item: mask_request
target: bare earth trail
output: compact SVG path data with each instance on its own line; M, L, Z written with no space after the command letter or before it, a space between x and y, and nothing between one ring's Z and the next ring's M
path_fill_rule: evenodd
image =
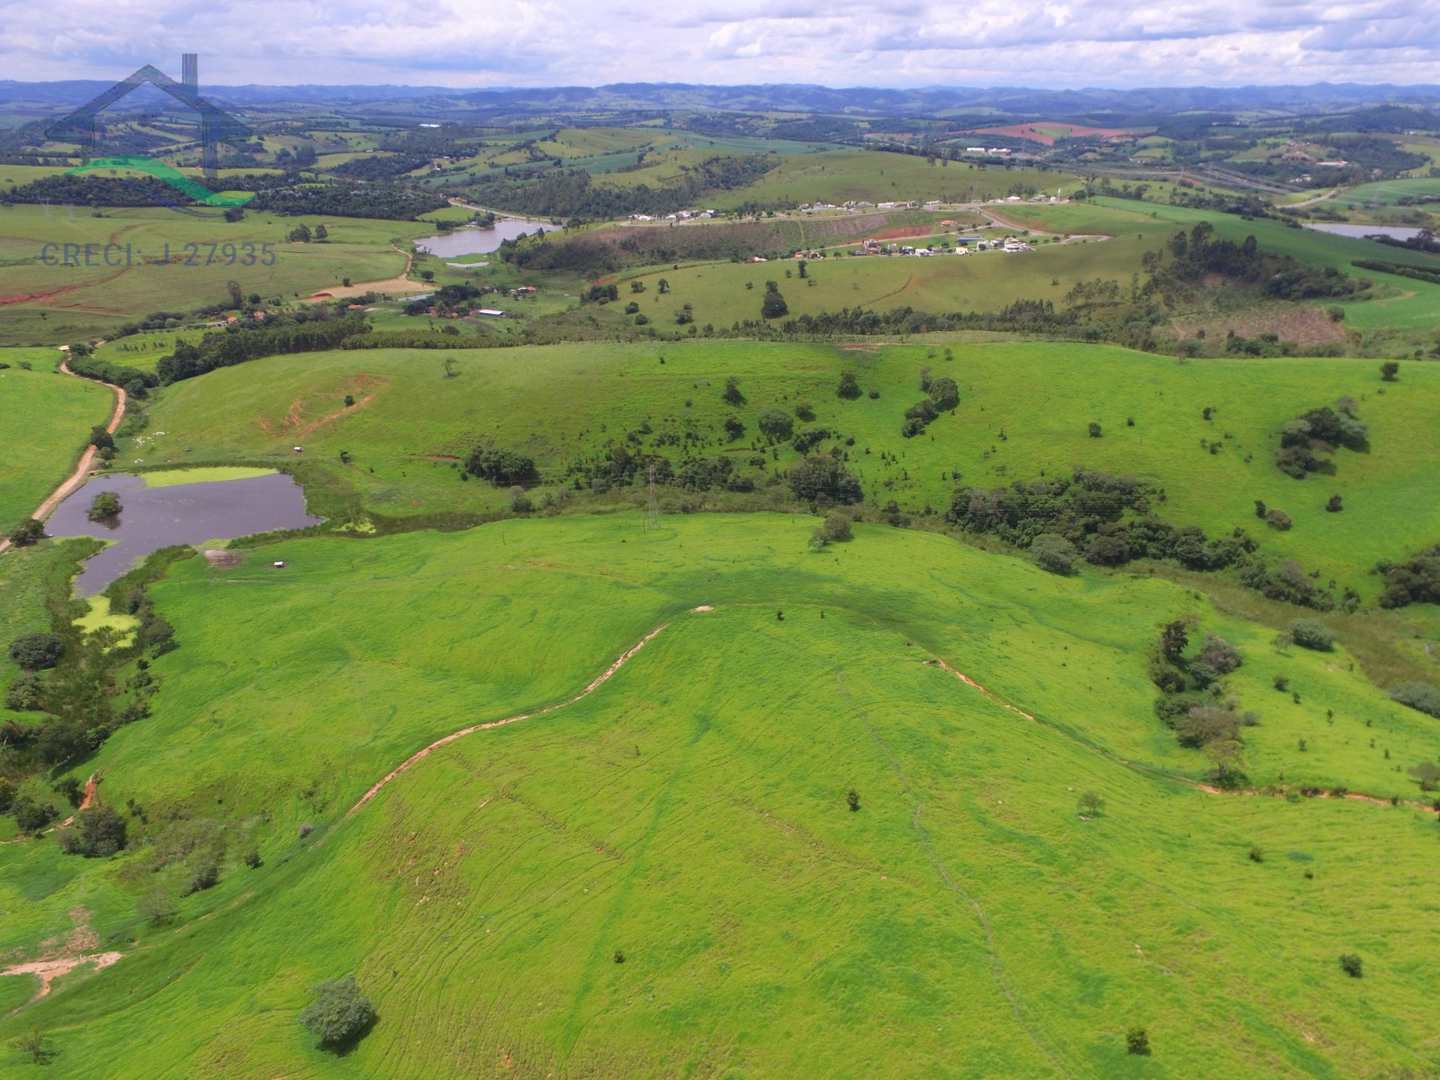
M435 751L468 735L550 715L587 697L607 682L644 647L673 624L668 621L658 625L623 653L581 690L569 698L537 710L470 725L444 736L412 754L368 789L346 813L346 818L355 815L390 783ZM1241 789L1227 790L1159 768L1125 758L1060 724L1044 720L1014 704L939 657L924 661L925 666L937 667L1008 711L1024 719L1047 726L1126 768L1141 774L1178 783L1195 790L1214 795L1268 795L1284 797L1290 793L1279 789ZM1440 807L1420 802L1392 804L1390 800L1365 793L1349 792L1334 795L1316 792L1318 797L1338 797L1378 805L1397 805L1439 814ZM713 605L703 604L691 609L691 613L713 612Z
M71 475L56 488L39 506L31 516L37 520L44 521L66 497L85 482L98 449L93 445L87 445ZM115 394L115 406L105 430L113 435L123 421L127 403L127 395L123 387L100 382ZM67 376L81 378L70 370L67 361L62 361L58 369ZM12 547L7 538L0 541L0 554Z
M623 653L579 692L567 699L535 711L468 726L443 737L416 752L374 784L350 809L346 816L353 816L378 794L387 785L436 750L459 739L479 731L492 729L548 715L574 704L588 696L609 680L647 644L669 627L670 621L658 625ZM692 613L705 613L714 609L709 605L701 605L692 609Z
M396 247L395 251L405 257L405 266L401 274L391 278L358 283L335 285L318 290L305 298L305 302L314 302L335 299L353 299L371 293L394 295L431 291L435 286L408 279L414 260L414 254Z

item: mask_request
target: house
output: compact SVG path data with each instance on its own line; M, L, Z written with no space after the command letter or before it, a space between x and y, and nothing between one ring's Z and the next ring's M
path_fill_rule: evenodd
M534 295L538 291L537 287L529 285L523 285L517 287L512 290L512 295L516 298L522 298Z

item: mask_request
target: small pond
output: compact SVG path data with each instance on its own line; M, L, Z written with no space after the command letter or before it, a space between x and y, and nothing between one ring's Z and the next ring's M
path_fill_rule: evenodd
M306 513L303 490L288 474L273 474L221 481L150 486L139 475L121 474L93 478L60 504L45 526L49 536L89 536L109 541L107 547L87 561L74 586L81 596L91 596L115 581L150 553L167 546L230 539L272 530L309 527L323 521ZM118 494L123 510L113 522L92 522L85 516L95 496L105 491Z
M1398 240L1408 240L1418 235L1422 230L1418 228L1372 225L1363 225L1339 223L1307 223L1304 227L1320 231L1353 238L1365 238L1371 236L1382 235Z
M415 245L418 250L441 257L452 257L464 255L489 253L497 250L502 242L526 234L532 234L538 231L551 231L560 227L537 221L515 218L499 218L493 227L483 228L472 226L461 227L441 234L416 240Z

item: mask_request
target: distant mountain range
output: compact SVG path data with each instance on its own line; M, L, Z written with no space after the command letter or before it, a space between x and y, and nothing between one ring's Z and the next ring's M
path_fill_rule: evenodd
M340 109L402 107L408 114L429 109L446 118L462 119L465 113L483 115L557 112L663 110L764 111L777 110L857 116L943 117L981 112L1033 116L1118 116L1172 115L1178 112L1259 110L1313 114L1387 104L1430 106L1440 105L1440 85L1318 84L1303 86L1187 87L1051 90L1016 87L839 88L800 84L718 86L714 85L629 83L600 86L466 89L383 85L214 86L201 88L216 103L240 108L325 107ZM77 107L107 89L110 83L93 80L29 82L0 81L0 106L39 112Z

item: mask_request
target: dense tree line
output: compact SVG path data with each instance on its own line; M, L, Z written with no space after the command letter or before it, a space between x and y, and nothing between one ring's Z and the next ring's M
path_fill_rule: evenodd
M1440 284L1440 267L1434 268L1404 265L1381 260L1364 259L1352 261L1352 265L1364 269L1411 278L1433 284Z
M507 170L473 179L463 191L469 198L483 205L561 219L600 220L636 213L668 213L692 206L704 193L746 186L773 168L777 160L762 156L736 157L718 156L704 160L688 170L678 182L655 188L645 185L596 185L587 171L577 169Z
M113 177L62 173L40 178L0 194L0 203L41 203L86 206L141 207L171 206L192 203L188 196L155 177Z
M263 189L248 206L257 210L268 210L287 214L413 220L422 214L441 209L449 204L445 197L409 186L387 183L332 183L320 185L296 185Z
M318 312L274 317L262 323L237 323L223 330L206 334L198 344L178 342L174 353L159 360L156 371L160 381L167 384L197 376L217 368L229 366L271 355L335 349L347 338L368 333L371 328L362 315L319 319Z
M330 173L350 179L371 181L396 179L430 164L430 158L416 155L397 154L393 155L365 155L354 158L334 168Z

